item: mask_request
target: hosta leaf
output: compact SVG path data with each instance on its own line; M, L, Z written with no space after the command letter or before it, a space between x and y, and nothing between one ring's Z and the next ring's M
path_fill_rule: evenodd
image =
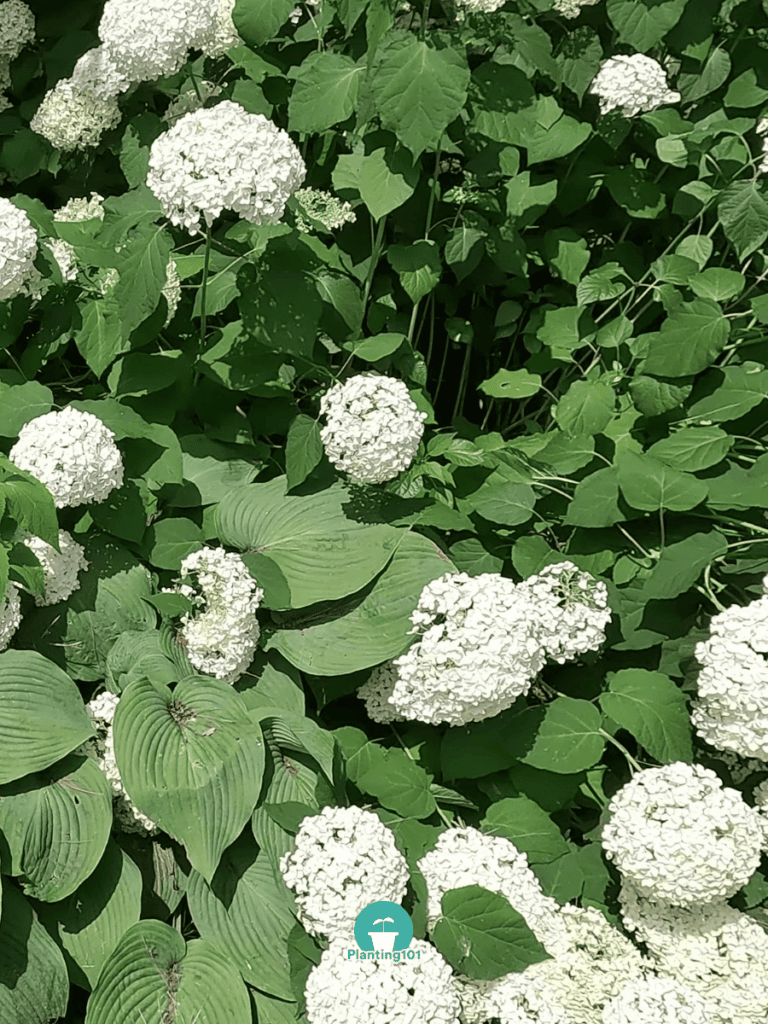
M609 690L600 694L598 700L603 711L634 736L653 758L663 764L678 761L691 762L693 758L692 729L684 692L664 673L640 669L624 669L612 674L609 683Z
M137 807L161 828L184 845L193 866L210 882L224 849L238 836L258 800L264 766L264 744L257 726L252 723L240 696L224 681L194 675L183 680L173 691L142 678L127 685L116 710L114 725L115 754L124 786Z
M0 773L0 784L8 783L50 766L74 749L96 732L76 685L68 675L37 652L11 650L0 654Z

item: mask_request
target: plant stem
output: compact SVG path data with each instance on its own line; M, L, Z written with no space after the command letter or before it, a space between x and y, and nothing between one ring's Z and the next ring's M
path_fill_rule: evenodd
M600 728L597 731L618 748L625 756L630 766L630 769L634 775L634 770L642 771L642 767L627 750L624 746L606 731Z
M210 226L206 225L206 245L205 249L201 295L201 321L200 342L199 349L201 355L204 351L205 343L207 320L206 304L211 245L211 231ZM193 379L193 384L196 384L199 379L200 373L196 369Z

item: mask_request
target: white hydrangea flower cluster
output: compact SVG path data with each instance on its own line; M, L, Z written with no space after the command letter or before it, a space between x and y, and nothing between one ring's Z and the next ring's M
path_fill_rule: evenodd
M21 0L4 0L0 5L0 113L8 108L13 104L3 95L10 86L10 65L27 45L35 41L35 16L29 6Z
M507 0L458 0L459 5L465 9L464 14L479 13L491 14L503 7Z
M659 975L670 978L695 990L706 1002L714 1024L764 1024L768 1013L768 935L756 920L723 902L680 908L642 898L631 884L624 881L619 896L624 926L640 941L644 943Z
M644 54L637 53L630 55L618 55L603 62L598 73L590 87L589 92L599 97L601 116L619 106L624 117L634 117L638 112L651 111L664 104L680 102L680 94L668 88L664 69L658 62Z
M526 693L545 661L545 654L532 628L537 607L525 592L520 591L515 583L498 574L487 573L472 577L465 573L449 573L426 585L411 616L414 628L409 632L421 634L417 642L404 654L393 660L399 676L389 700L396 711L407 718L434 724L446 722L452 726L489 718L510 707L520 695Z
M171 256L167 266L166 282L161 293L166 299L168 310L164 326L168 325L175 315L181 298L181 283L176 262Z
M309 935L323 935L330 939L340 938L348 945L353 940L356 916L373 901L385 900L399 904L404 896L409 875L406 861L395 845L393 834L374 813L354 806L344 808L325 807L320 814L303 818L295 840L295 848L281 858L280 869L286 885L294 891L300 921Z
M74 247L65 240L51 238L44 241L44 245L48 249L58 265L65 282L72 282L76 279L78 270L75 251Z
M561 664L589 651L597 650L605 640L604 629L611 617L605 583L596 581L588 572L581 571L568 560L542 568L539 573L524 580L518 587L518 592L529 594L536 605L535 636L550 658Z
M129 79L136 82L149 81L176 74L186 61L189 49L205 38L210 31L213 18L213 0L143 0L107 0L98 30L100 39L118 70Z
M757 173L761 174L768 173L768 118L762 118L756 128L758 135L763 136L762 141L762 148L763 158L757 169Z
M35 554L43 568L45 591L43 595L34 595L35 603L39 607L52 605L65 600L80 587L78 572L87 569L89 564L85 557L85 549L66 531L60 529L58 536L60 553L40 538L29 534L21 537L23 543Z
M221 94L221 88L213 83L203 79L197 82L197 92L193 86L179 94L169 105L163 117L164 121L171 127L182 117L187 114L201 109L209 98Z
M194 574L197 578L197 587L178 582L173 588L163 588L163 593L180 593L190 598L198 607L197 614L187 613L182 617L181 639L190 662L196 669L233 684L251 664L261 631L255 614L265 593L250 574L239 553L229 553L222 547L201 549L188 555L181 563L181 577Z
M349 202L342 202L330 193L324 190L317 190L313 188L303 188L295 191L294 196L300 207L296 214L296 225L300 230L308 233L313 230L312 226L306 218L310 217L320 221L329 232L342 227L346 222L355 223L356 215L352 210Z
M450 966L435 948L425 941L413 938L408 948L419 953L419 958L392 960L347 959L346 953L350 942L349 938L340 937L332 940L310 973L305 987L306 1015L310 1024L349 1024L373 1020L378 1024L459 1024L460 1003Z
M5 650L21 622L22 616L20 608L20 596L18 590L12 582L8 581L4 598L0 607L0 651Z
M400 715L392 706L391 698L398 680L398 671L394 664L390 661L375 667L369 678L356 692L358 697L365 702L367 714L373 721L383 724L388 724L394 721L405 721L404 716Z
M104 212L103 207L104 197L92 190L90 200L83 197L74 197L58 210L53 213L54 221L69 222L80 222L92 219L104 220Z
M391 480L410 466L423 435L426 413L419 411L403 381L372 373L363 373L351 377L342 384L336 383L320 398L320 413L326 417L327 423L320 432L326 455L339 471L345 473L354 482L381 483Z
M37 233L25 211L17 207L8 199L0 196L0 301L10 299L21 293L35 270L34 262L38 249Z
M694 656L703 667L697 679L698 693L691 706L691 721L698 734L713 747L734 752L742 756L768 761L768 661L762 656L768 652L768 575L763 582L763 596L744 607L734 604L711 618L709 639L694 646Z
M615 794L608 807L610 816L602 831L602 847L623 876L645 897L670 903L674 906L700 905L729 898L746 883L759 865L764 834L759 812L747 805L738 791L723 786L715 772L699 765L675 762L664 766L642 770Z
M212 15L206 31L194 41L193 45L201 50L207 56L213 58L221 56L234 46L239 45L242 41L236 28L232 16L236 0L213 0Z
M9 453L9 459L21 469L33 475L45 485L52 495L57 508L77 506L86 503L104 501L111 492L122 485L124 472L121 453L114 441L114 434L94 415L68 406L59 412L51 412L35 418L22 427L18 440Z
M651 977L631 980L615 998L608 1002L603 1011L603 1024L715 1024L714 1018L709 1011L704 999L692 988L669 978Z
M122 831L154 835L160 831L155 823L135 807L123 786L114 751L113 725L115 712L120 699L118 695L106 691L90 701L86 706L98 730L98 741L97 746L99 750L98 764L110 782L113 794L113 812L115 822Z
M158 137L151 146L147 184L160 202L167 217L176 225L182 225L192 234L199 233L201 213L209 228L224 209L230 209L251 223L278 223L283 214L288 198L304 179L306 168L299 151L288 134L262 115L249 113L236 103L225 100L210 108L197 110L182 117L169 130Z
M592 6L600 2L600 0L555 0L553 10L566 18L573 19L578 17L584 7Z

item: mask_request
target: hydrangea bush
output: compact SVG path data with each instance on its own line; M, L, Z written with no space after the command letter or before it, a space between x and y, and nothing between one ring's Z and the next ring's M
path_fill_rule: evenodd
M19 1024L354 1024L374 1018L394 1024L764 1024L768 1017L768 451L768 101L766 0L696 4L691 0L301 0L106 0L99 4L0 1L0 1018ZM382 901L404 908L414 937L390 957L358 945L357 915Z

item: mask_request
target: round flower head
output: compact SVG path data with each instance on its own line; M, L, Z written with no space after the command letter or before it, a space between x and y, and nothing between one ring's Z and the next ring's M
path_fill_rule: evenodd
M197 587L182 583L162 592L177 592L192 599L200 609L196 614L186 613L182 618L181 636L190 662L196 668L232 685L250 665L260 637L260 629L256 614L264 593L250 574L240 555L226 552L222 546L214 549L204 548L187 556L181 563L181 576L196 574Z
M36 605L40 607L55 604L66 599L81 586L77 576L79 571L87 569L89 564L84 556L84 548L74 540L68 532L59 529L59 541L60 553L40 538L29 534L23 538L23 543L36 555L44 571L45 595L34 595Z
M21 293L35 269L33 263L38 251L37 234L26 212L18 208L8 199L0 197L0 301L12 298Z
M21 622L20 597L17 589L10 580L7 584L5 595L0 607L0 651L5 650Z
M348 202L341 203L337 198L328 192L311 188L301 188L295 194L295 198L299 206L296 216L296 225L299 229L308 233L314 229L308 218L312 218L320 222L326 231L330 232L341 227L348 221L354 223L357 219Z
M209 228L224 209L229 209L251 223L278 223L283 214L287 200L304 179L306 168L299 152L289 135L262 115L249 113L236 103L226 99L213 107L194 111L180 118L169 130L158 137L151 146L147 184L160 202L167 217L176 225L182 225L192 234L199 232L201 214Z
M320 399L320 413L326 417L327 424L320 432L327 458L354 482L380 483L391 480L410 466L423 434L426 413L420 412L412 399L404 382L376 374L360 374L350 378L343 384L336 384Z
M54 220L65 222L79 222L91 219L97 218L103 221L104 217L103 202L105 198L92 190L90 200L83 197L73 197L62 207L54 213Z
M374 813L353 806L345 808L326 807L320 814L303 818L293 848L281 858L280 868L286 885L294 891L300 921L309 935L323 935L329 938L341 937L348 943L353 940L356 916L370 903L382 900L399 903L405 895L409 874L406 861L395 845L393 834Z
M560 664L588 651L597 650L605 640L604 627L610 620L611 612L607 605L607 589L604 583L595 581L589 573L580 571L572 562L565 561L542 568L539 573L523 581L518 590L529 594L536 607L535 635L547 654Z
M408 948L414 955L410 960L402 952L392 954L393 959L348 959L349 938L341 937L332 940L309 975L305 986L306 1014L309 1024L356 1024L369 1021L378 1024L459 1024L460 1003L450 966L435 948L425 941L413 938Z
M555 0L555 4L553 10L560 14L566 18L573 19L579 16L583 7L592 6L599 2L599 0Z
M492 14L504 6L507 0L458 0L460 6L465 8L467 13L477 13Z
M681 95L668 89L664 68L659 63L644 54L637 53L630 56L620 55L604 61L589 90L600 97L600 113L604 115L618 106L625 117L632 117L640 112L653 110L664 104L680 102Z
M60 80L55 87L47 92L30 123L30 128L47 139L55 149L68 151L98 146L104 131L112 129L119 124L121 116L116 97L101 99L88 89L79 87L71 80Z
M142 0L141 4L133 0L107 0L98 29L99 37L119 72L132 81L142 82L176 74L186 61L188 51L209 29L213 17L212 0Z
M193 45L197 48L201 49L206 56L213 58L223 55L231 48L242 43L241 39L233 21L232 14L237 0L213 0L213 13L206 31L193 41Z
M404 721L403 716L399 715L393 708L390 700L398 678L397 670L392 662L387 662L374 668L368 680L357 691L357 696L365 702L367 713L372 720L383 724L387 724L393 721Z
M603 1010L602 1024L715 1024L715 1019L702 996L688 986L667 978L650 977L630 980L618 995L607 1003Z
M471 577L465 573L450 573L425 585L411 618L414 628L409 632L421 634L419 640L404 654L393 661L399 675L389 701L395 711L407 718L434 724L441 722L457 725L489 718L510 707L520 695L528 691L533 679L544 663L545 655L533 631L535 608L528 596L511 581L493 573Z
M60 412L50 412L34 419L21 428L18 440L9 453L10 461L42 482L52 494L57 508L77 506L86 503L104 501L111 492L122 485L124 472L121 454L114 441L114 434L94 415L68 406Z
M616 867L641 895L682 907L727 899L747 882L759 864L764 831L758 812L748 806L736 790L725 788L713 770L680 762L674 763L641 771L614 796L609 805L610 817L602 831L602 846Z
M102 45L88 51L80 57L74 68L70 81L75 88L89 93L106 104L119 94L130 88L132 80L120 71L113 61L111 50Z
M0 3L0 60L11 62L19 55L26 46L34 42L35 38L35 17L29 6L21 0L6 0Z

